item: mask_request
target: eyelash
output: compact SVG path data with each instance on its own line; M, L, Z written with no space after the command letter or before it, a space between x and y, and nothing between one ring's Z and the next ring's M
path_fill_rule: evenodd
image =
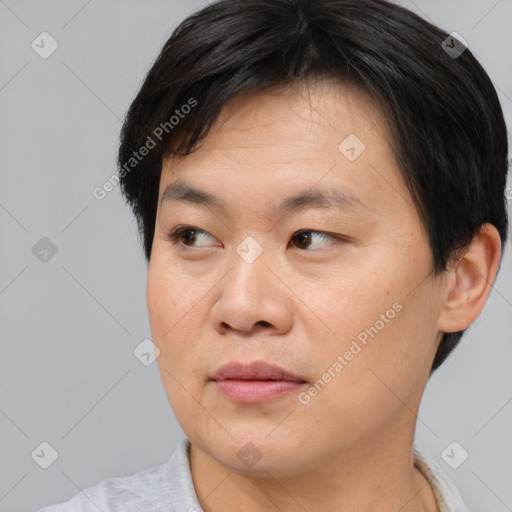
M204 230L191 226L181 226L176 228L172 231L167 234L167 240L176 245L180 243L180 239L184 233L188 231L192 231L199 235L203 234L205 235L212 236ZM348 242L348 239L345 238L338 235L332 235L319 231L311 229L305 229L297 231L293 234L292 238L303 233L314 233L320 235L321 238L324 239L330 238L336 241L344 242ZM185 247L193 248L193 247L182 244Z

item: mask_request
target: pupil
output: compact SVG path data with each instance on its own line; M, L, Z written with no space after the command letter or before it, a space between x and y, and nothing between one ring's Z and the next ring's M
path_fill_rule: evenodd
M302 245L310 243L311 235L310 233L302 232L304 233L299 233L298 237L299 241L299 245Z
M182 235L188 243L189 242L195 238L194 230L189 229L185 231L184 231Z

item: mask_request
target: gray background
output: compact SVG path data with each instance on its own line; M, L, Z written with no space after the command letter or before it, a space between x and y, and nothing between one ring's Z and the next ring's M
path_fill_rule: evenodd
M117 188L99 202L91 192L116 172L115 160L121 120L154 58L179 21L205 3L198 0L106 1L52 1L0 0L0 160L2 183L0 190L0 226L1 234L0 297L1 346L0 369L0 511L27 511L65 500L104 478L131 474L149 466L166 462L184 435L174 417L162 387L156 365L144 366L132 351L150 334L145 297L146 264L138 240L135 222ZM509 242L501 270L485 309L463 339L462 344L430 381L419 414L416 444L430 454L453 479L473 511L512 511L512 343L512 253ZM512 127L512 30L512 0L449 1L407 0L399 2L449 31L461 33L491 76L505 109L508 125ZM60 46L47 60L40 57L30 45L42 31L48 31ZM452 441L457 441L470 455L458 469L452 469L440 455ZM42 469L30 455L46 440L59 454L49 469ZM44 263L32 249L45 236L58 248L55 255L49 252ZM455 459L463 453L456 446Z

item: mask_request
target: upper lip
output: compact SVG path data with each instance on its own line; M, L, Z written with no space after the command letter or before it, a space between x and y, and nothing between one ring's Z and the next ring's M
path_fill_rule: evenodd
M243 380L272 380L289 381L306 382L303 378L286 370L281 367L261 361L255 361L246 363L240 362L230 362L220 367L213 375L212 380L219 381L230 379Z

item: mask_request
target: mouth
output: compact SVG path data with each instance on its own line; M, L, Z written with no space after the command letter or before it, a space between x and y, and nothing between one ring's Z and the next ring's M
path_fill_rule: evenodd
M249 403L270 401L296 391L307 383L304 378L286 370L284 368L261 361L255 361L248 363L233 362L222 366L216 371L211 380L222 394L233 401Z

